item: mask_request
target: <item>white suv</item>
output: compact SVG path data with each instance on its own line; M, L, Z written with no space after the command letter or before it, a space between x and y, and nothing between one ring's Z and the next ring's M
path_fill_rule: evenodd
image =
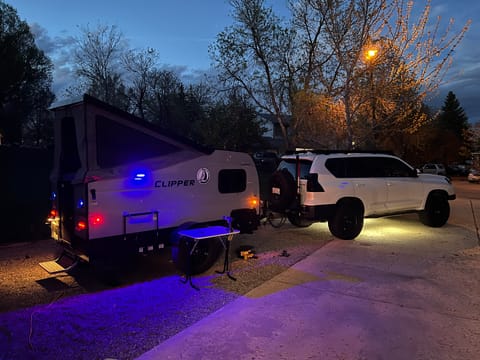
M453 200L456 196L450 180L444 176L418 173L417 170L399 158L388 154L337 151L339 152L309 152L283 156L280 164L270 179L270 195L267 206L273 211L284 213L292 224L299 226L307 226L316 221L327 221L331 233L338 238L349 240L358 236L362 230L364 217L376 217L418 211L420 220L426 225L434 227L442 227L447 221L450 214L449 200Z

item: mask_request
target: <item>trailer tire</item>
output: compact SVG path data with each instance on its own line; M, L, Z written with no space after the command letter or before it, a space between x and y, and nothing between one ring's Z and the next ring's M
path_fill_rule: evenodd
M190 229L198 227L202 227L202 225L194 223L186 223L173 232L171 237L172 251L171 249L172 260L177 268L184 273L191 275L199 274L204 272L212 266L218 258L223 247L218 239L214 238L199 240L192 254L189 257L189 253L191 250L191 240L181 236L177 233L181 230Z

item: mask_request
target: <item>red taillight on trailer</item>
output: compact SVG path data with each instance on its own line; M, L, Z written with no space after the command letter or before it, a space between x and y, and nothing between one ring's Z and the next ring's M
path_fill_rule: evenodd
M101 225L104 223L104 219L102 215L97 214L90 216L90 223L92 226L96 226Z
M87 223L83 220L79 220L76 225L76 230L79 231L85 230L87 227Z
M52 211L51 209L47 218L47 221L52 221L58 217L58 211L56 209L52 209Z
M75 230L79 232L85 230L90 226L91 227L102 225L104 222L104 217L99 214L89 215L88 222L84 217L80 217L77 221L75 225Z

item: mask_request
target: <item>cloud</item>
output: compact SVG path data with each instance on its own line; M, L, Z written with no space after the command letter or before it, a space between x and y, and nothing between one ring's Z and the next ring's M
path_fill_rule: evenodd
M46 29L37 23L29 24L30 30L34 36L37 45L51 60L54 66L52 90L57 96L67 88L75 84L75 77L73 69L72 57L72 53L77 40L72 36L68 35L51 37Z
M71 47L75 44L77 40L72 36L65 35L65 37L61 37L57 36L53 38L49 36L48 31L43 27L37 23L29 24L30 30L34 36L37 46L42 50L48 55L55 55L59 51L67 47Z
M431 102L432 106L438 109L442 106L449 91L452 91L456 96L462 107L465 111L471 123L480 122L480 103L478 95L480 92L480 67L478 61L480 54L480 49L477 44L480 40L480 29L477 23L473 22L460 43L454 52L452 57L453 63L446 76L443 83L439 86L439 91ZM457 0L454 6L456 11L452 11L452 3L445 1L439 1L432 5L431 20L435 21L437 16L441 16L441 22L444 26L448 25L448 22L452 16L455 21L452 26L451 35L458 33L466 25L468 20L472 18L473 14L477 14L480 10L480 3L467 0Z

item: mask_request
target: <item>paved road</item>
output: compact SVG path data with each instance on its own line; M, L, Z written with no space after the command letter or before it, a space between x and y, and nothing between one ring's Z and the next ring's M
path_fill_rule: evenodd
M462 198L474 200L480 200L480 184L478 183L471 183L462 178L463 179L455 179L453 182L458 198Z
M161 344L139 358L143 360L162 359L431 359L480 359L480 248L478 244L477 218L480 214L479 186L463 182L457 186L459 198L452 203L452 212L449 224L439 229L423 227L415 215L367 220L362 234L354 241L335 240L283 273Z

